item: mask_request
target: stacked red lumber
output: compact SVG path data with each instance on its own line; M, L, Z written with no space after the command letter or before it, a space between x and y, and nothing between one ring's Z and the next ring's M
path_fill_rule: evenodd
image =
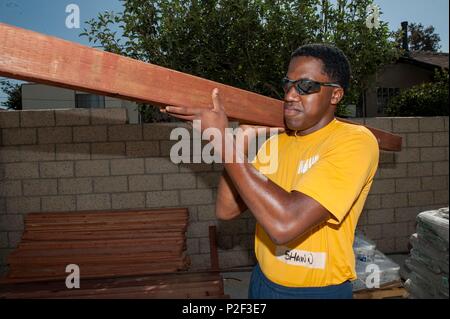
M29 213L25 219L25 229L22 239L17 248L8 258L10 270L5 279L1 279L0 298L224 298L222 278L218 273L192 273L181 271L188 268L188 258L185 253L186 247L185 234L188 222L188 210L184 208L129 211L106 211L51 213ZM66 266L71 264L79 265L80 275L80 288L70 290L66 286L66 279L70 272L66 274Z
M115 276L146 275L153 273L165 273L187 268L187 258L185 254L185 235L188 219L188 209L162 209L149 211L125 211L49 213L30 213L25 219L25 231L21 241L16 250L10 254L8 261L10 267L10 271L6 280L10 282L23 282L40 281L67 278L66 266L70 264L79 265L83 278L98 278Z

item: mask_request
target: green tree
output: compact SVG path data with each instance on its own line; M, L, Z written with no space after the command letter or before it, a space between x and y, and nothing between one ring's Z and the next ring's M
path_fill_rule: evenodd
M286 71L291 54L298 46L309 43L332 43L341 48L349 57L353 71L352 86L337 112L342 115L347 104L357 104L362 90L368 86L370 78L380 66L393 60L397 54L394 43L388 39L391 35L386 23L381 21L379 28L370 29L366 26L367 6L373 3L373 0L338 0L333 4L327 0L153 0L122 0L124 9L121 13L107 12L100 13L97 18L90 20L82 35L87 36L92 43L100 44L105 50L125 55L134 58L223 83L276 98L282 98L280 80ZM120 34L112 30L122 30Z
M435 32L435 28L431 25L425 28L421 23L412 23L408 25L408 41L409 47L411 51L426 51L437 52L441 48L440 43L441 39L439 35ZM398 47L402 47L402 36L403 32L400 28L396 33L396 40Z
M0 90L7 95L7 101L5 102L1 102L2 106L6 106L8 109L21 110L22 108L22 104L21 85L16 83L14 83L8 80L0 80Z
M397 96L390 100L385 113L390 116L449 116L449 72L443 69L436 71L433 82L424 83L405 90Z

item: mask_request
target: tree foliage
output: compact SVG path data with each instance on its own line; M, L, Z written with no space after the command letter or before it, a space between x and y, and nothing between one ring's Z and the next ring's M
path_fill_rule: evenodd
M439 35L435 32L435 28L432 26L425 27L420 23L410 23L408 26L408 43L410 51L426 51L437 52L441 48L440 43L441 39ZM403 32L400 28L396 33L396 39L398 47L402 47L402 38Z
M1 102L2 106L6 106L8 109L21 110L22 108L22 104L21 85L16 83L14 83L8 80L0 80L0 90L4 93L5 93L7 97L7 101L5 102Z
M435 76L433 82L425 83L415 86L402 92L397 96L390 100L386 111L387 115L394 116L449 116L449 72L443 69L441 70L436 70Z
M366 27L367 7L374 0L338 0L333 2L326 0L144 0L122 0L124 11L119 13L109 12L100 13L96 18L89 21L82 35L87 36L92 43L100 44L105 50L191 74L276 98L282 98L280 81L287 69L291 53L301 45L311 43L333 43L344 51L349 58L353 70L352 87L341 105L357 104L362 90L367 87L370 78L380 66L393 60L397 54L394 43L388 39L391 35L386 23L381 21L379 29ZM341 107L337 110L342 114L345 108Z

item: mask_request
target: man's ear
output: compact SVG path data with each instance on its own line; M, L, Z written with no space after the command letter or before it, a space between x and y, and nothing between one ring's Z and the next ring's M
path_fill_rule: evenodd
M332 93L331 100L331 104L333 105L337 105L342 99L344 95L344 90L341 88L335 88Z

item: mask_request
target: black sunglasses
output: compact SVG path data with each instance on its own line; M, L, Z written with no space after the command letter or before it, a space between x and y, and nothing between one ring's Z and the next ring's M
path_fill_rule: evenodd
M320 92L322 86L337 87L341 87L339 84L330 82L320 82L307 79L291 80L286 77L282 79L282 86L286 94L290 90L292 86L294 86L298 94L302 95L306 95L315 93Z

